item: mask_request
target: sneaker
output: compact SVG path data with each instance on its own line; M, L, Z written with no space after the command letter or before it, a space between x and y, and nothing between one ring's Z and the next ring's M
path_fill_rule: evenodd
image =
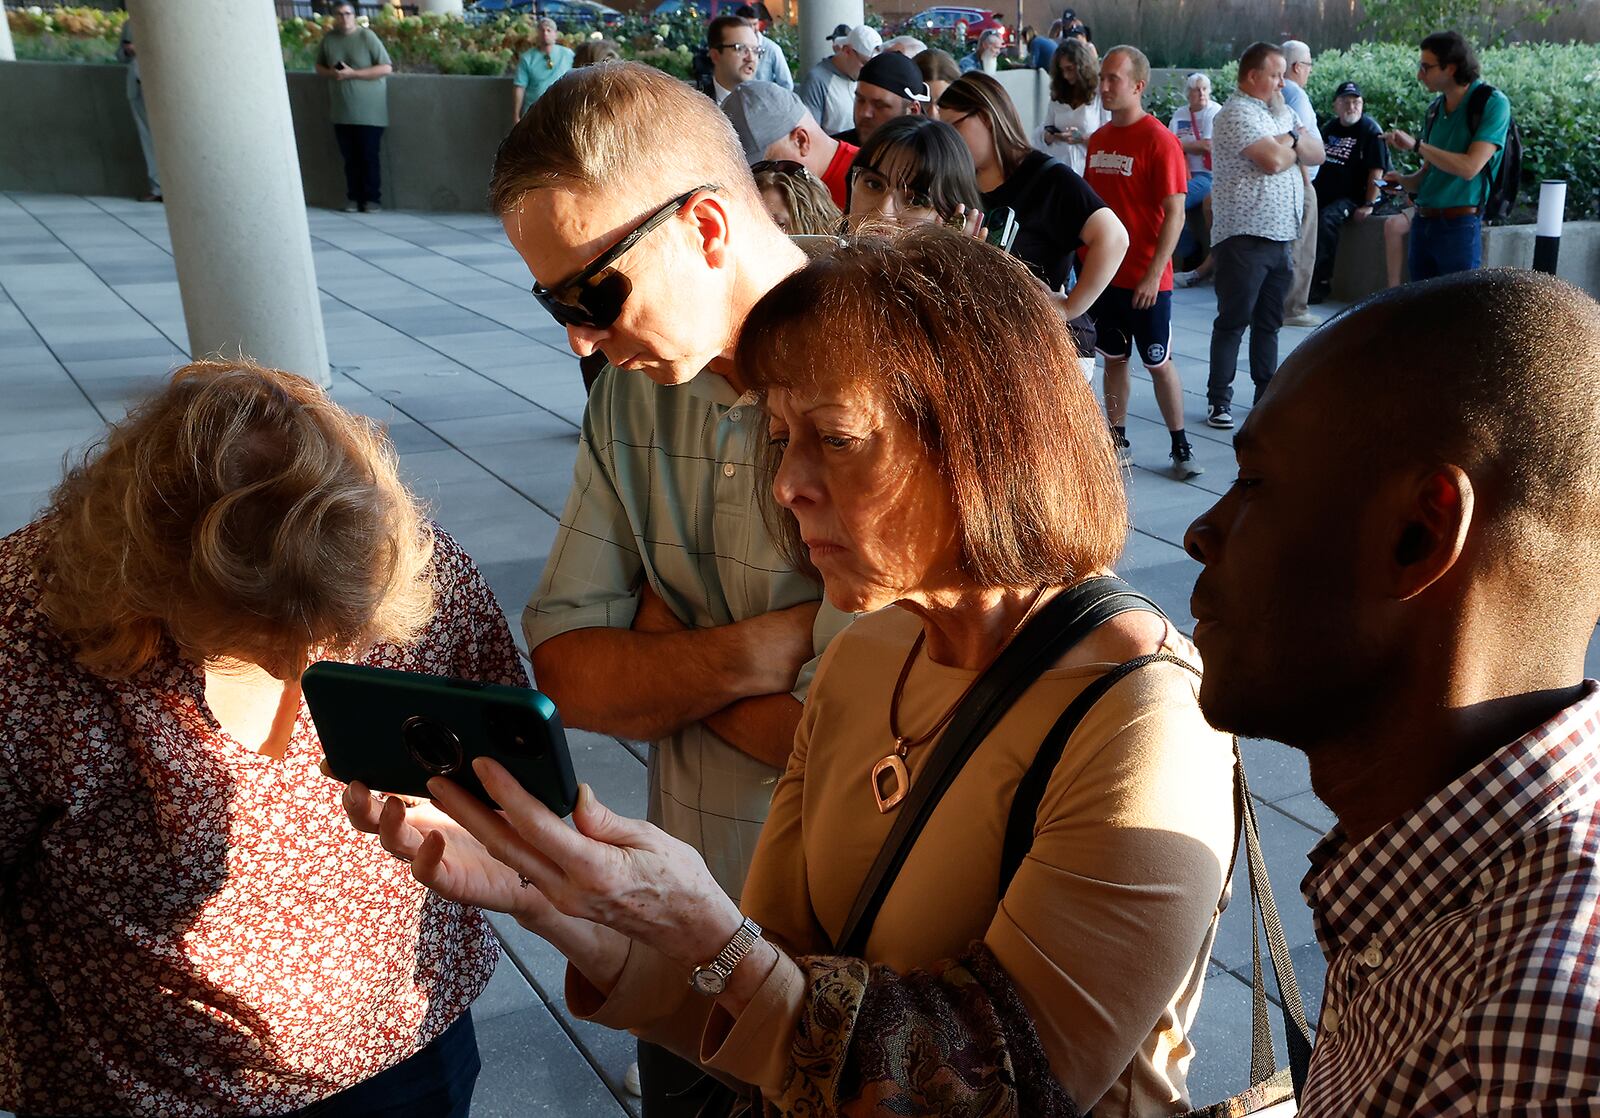
M623 1083L624 1089L631 1095L638 1097L642 1096L640 1081L639 1066L637 1062L632 1062L624 1072Z
M1131 468L1134 464L1131 452L1131 445L1128 439L1113 432L1112 437L1119 465L1124 469Z
M1206 422L1208 426L1218 429L1230 429L1234 427L1234 420L1228 407L1219 405L1211 406Z
M1291 327L1312 328L1319 327L1323 322L1322 316L1311 313L1309 310L1284 319L1283 325Z
M347 213L355 213L360 212L360 208L358 204L352 201L345 203L343 211Z
M375 202L370 202L362 205L362 212L369 213L379 213L383 211L381 205Z
M1185 443L1179 447L1174 449L1171 454L1173 473L1178 480L1188 480L1204 473L1204 469L1193 460L1193 450L1191 444Z
M1184 271L1174 273L1173 282L1175 287L1184 288L1192 287L1203 281L1198 274L1198 270Z

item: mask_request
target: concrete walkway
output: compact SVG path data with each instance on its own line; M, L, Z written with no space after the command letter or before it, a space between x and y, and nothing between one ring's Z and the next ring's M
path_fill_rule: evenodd
M488 216L311 212L310 223L338 402L387 423L411 482L480 565L518 632L517 619L548 554L568 488L585 394L565 336L531 299L527 271ZM188 356L181 307L162 208L121 199L0 194L0 533L30 521L61 474L63 454L81 447ZM619 1084L631 1057L631 1038L570 1020L561 999L561 963L553 951L508 921L499 922L508 957L475 1012L485 1064L474 1111L478 1116L638 1112ZM1214 295L1207 287L1177 293L1173 346L1188 390L1188 427L1205 475L1185 485L1166 474L1168 442L1147 381L1138 378L1129 429L1137 464L1130 475L1135 525L1120 572L1157 600L1186 632L1192 625L1187 599L1198 567L1180 547L1184 528L1226 489L1234 474L1228 434L1205 428L1203 391ZM1332 819L1311 793L1302 757L1274 743L1248 742L1245 749L1270 869L1309 1008L1318 1001L1324 969L1298 889L1307 851ZM1246 1085L1250 1028L1248 889L1242 859L1234 881L1235 902L1222 920L1195 1038L1199 1053L1190 1075L1195 1104L1209 1103ZM638 745L582 732L572 734L575 767L612 808L643 815L644 756ZM1309 332L1285 329L1284 354ZM1241 372L1240 397L1250 397L1248 372Z

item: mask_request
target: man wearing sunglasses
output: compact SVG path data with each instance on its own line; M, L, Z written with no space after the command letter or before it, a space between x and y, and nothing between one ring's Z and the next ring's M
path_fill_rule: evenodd
M737 901L777 779L787 760L806 688L826 640L849 619L819 604L820 587L781 556L760 512L766 418L729 360L749 308L806 259L768 217L727 118L691 87L647 66L620 63L574 71L542 97L502 144L491 181L491 203L535 279L534 297L563 326L579 356L601 350L610 362L589 396L570 496L545 571L522 620L538 685L555 701L567 726L650 742L649 818L700 852L723 888ZM640 1052L646 1100L690 1086L699 1073L648 1047ZM640 129L639 121L674 121L672 129Z
M755 77L757 66L766 53L754 24L738 16L723 16L712 20L707 29L707 46L712 66L700 89L721 105L737 87Z

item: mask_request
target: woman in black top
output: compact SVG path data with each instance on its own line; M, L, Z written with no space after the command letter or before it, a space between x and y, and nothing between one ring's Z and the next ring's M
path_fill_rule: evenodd
M1127 233L1118 218L1080 177L1062 162L1031 147L1013 103L999 82L984 73L967 73L948 87L938 102L940 117L959 133L972 154L985 211L1004 206L1014 210L1020 229L1012 251L1056 293L1065 285L1075 252L1082 248L1076 284L1067 295L1056 295L1062 311L1076 326L1116 274L1128 245Z

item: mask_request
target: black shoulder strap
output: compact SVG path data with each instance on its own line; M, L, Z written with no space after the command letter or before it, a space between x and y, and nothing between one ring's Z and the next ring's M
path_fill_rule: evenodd
M1480 83L1473 91L1468 101L1468 113L1469 135L1475 135L1481 125L1488 101L1496 89L1487 83Z
M1433 100L1426 111L1423 130L1420 138L1426 142L1430 142L1434 127L1442 110L1444 99L1441 94Z
M1115 684L1139 669L1156 662L1171 662L1198 673L1194 665L1168 653L1152 653L1124 662L1097 678L1076 697L1050 729L1016 789L1006 827L1000 868L999 894L1003 896L1034 841L1038 811L1049 782L1070 738L1089 711Z
M1089 579L1057 595L1036 614L973 686L936 744L898 810L895 823L861 885L848 918L835 944L838 952L861 957L877 913L924 825L968 758L1017 699L1070 648L1101 623L1126 611L1156 608L1119 579L1107 576Z

